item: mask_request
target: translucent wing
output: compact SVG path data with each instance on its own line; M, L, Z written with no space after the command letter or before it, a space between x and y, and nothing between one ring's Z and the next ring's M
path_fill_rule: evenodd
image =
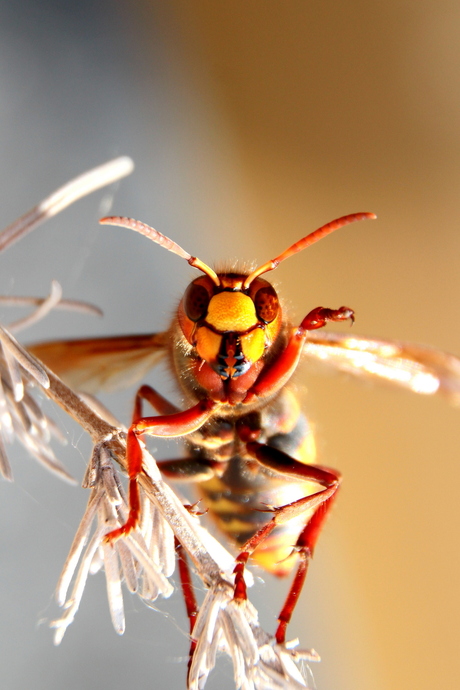
M311 332L304 348L304 355L307 360L321 362L331 367L356 376L380 379L420 394L431 395L439 393L447 398L452 404L460 405L460 359L448 353L435 349L404 342L380 340L342 334Z
M169 340L168 332L148 335L136 335L77 340L46 342L28 346L29 351L45 364L73 388L90 393L94 393L101 390L110 391L127 386L139 380L166 355Z

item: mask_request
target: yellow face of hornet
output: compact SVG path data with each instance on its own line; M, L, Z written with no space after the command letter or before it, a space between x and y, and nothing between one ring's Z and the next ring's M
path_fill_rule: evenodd
M282 315L276 292L271 284L260 278L254 279L246 290L243 286L245 276L234 274L219 275L220 283L218 287L208 276L199 277L189 285L180 304L178 313L179 321L183 334L191 345L196 348L198 355L224 380L240 377L261 359L267 349L274 341L280 330Z

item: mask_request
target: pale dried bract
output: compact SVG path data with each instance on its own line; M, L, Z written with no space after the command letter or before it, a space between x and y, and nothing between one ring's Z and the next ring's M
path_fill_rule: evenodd
M56 594L59 605L64 608L64 615L51 624L55 629L55 644L60 643L67 628L72 622L79 607L88 575L104 567L110 612L115 631L120 634L124 633L125 625L121 585L124 580L130 591L139 593L143 597L153 601L160 593L164 598L171 595L173 588L168 579L174 568L174 534L152 502L143 497L144 519L136 530L111 545L103 540L107 533L125 522L127 515L126 498L110 454L104 444L99 445L91 460L95 466L95 479L86 511L78 529L59 580ZM68 588L75 574L71 595L67 598Z
M188 683L189 690L200 690L204 687L210 672L215 666L217 653L221 652L230 656L234 670L235 687L242 690L295 690L308 687L295 662L303 658L313 662L319 659L313 651L301 654L285 645L279 645L259 627L257 612L249 601L237 602L233 596L233 586L227 581L222 579L210 588L202 605L193 632L193 637L197 642L190 667Z
M49 386L48 376L40 365L13 337L6 329L0 327L1 352L0 357L0 470L6 479L12 480L12 470L6 454L5 445L16 439L28 450L30 454L46 467L64 479L73 483L75 481L55 455L49 443L53 437L63 441L62 435L32 396L33 389L38 385L44 390Z

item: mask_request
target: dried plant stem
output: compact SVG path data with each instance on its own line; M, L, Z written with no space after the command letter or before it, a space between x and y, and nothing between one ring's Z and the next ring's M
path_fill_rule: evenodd
M41 364L49 379L49 386L45 391L46 395L63 409L68 414L89 434L94 444L113 438L115 439L119 430L105 421L98 415L75 393L58 377L49 369L43 364ZM123 454L123 446L119 440L117 450Z

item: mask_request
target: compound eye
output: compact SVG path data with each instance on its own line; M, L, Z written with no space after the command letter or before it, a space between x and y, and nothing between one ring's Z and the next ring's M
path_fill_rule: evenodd
M279 301L275 289L270 285L268 285L259 289L254 296L253 299L257 315L260 320L268 324L275 320L279 310Z
M204 286L196 283L191 283L186 290L184 297L184 302L185 312L188 318L193 322L197 322L204 318L206 315L210 299L208 292Z

